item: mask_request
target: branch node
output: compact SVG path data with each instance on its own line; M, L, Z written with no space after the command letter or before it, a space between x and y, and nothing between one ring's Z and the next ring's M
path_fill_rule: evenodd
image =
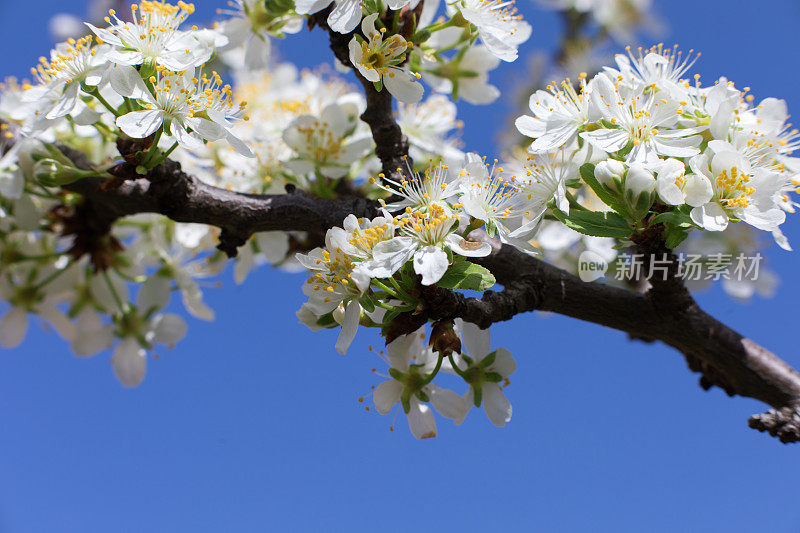
M751 416L748 422L748 426L761 432L768 432L771 436L776 437L782 442L786 444L796 442L800 442L800 407L796 406L789 406L779 409L771 409L765 413Z
M242 237L242 235L231 231L229 229L223 228L220 234L217 248L226 254L228 258L235 258L238 254L238 248L246 243L249 237Z

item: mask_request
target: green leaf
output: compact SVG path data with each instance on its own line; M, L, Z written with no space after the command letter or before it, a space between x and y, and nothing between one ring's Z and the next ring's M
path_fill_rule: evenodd
M456 289L464 289L482 291L492 287L496 282L495 278L488 269L465 260L461 260L454 263L448 270L436 285L443 288Z
M665 245L669 248L672 249L676 247L688 237L688 232L680 228L676 227L670 227L667 233Z
M633 218L625 206L616 200L616 198L604 187L598 182L594 175L595 165L588 163L580 166L580 175L584 181L604 203L619 213L629 218Z
M650 225L659 224L657 223L668 224L682 228L692 228L696 227L690 217L684 213L671 211L669 212L662 213L654 217L650 221Z
M558 209L554 209L553 213L555 217L571 229L590 236L607 237L622 239L628 238L631 234L632 230L627 221L621 216L612 212L573 211L568 215Z

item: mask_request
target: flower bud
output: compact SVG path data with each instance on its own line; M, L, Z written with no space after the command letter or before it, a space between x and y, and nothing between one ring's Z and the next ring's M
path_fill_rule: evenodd
M636 218L641 219L649 210L655 199L655 195L656 181L652 173L639 164L633 164L629 169L625 179L625 199L632 213Z
M44 158L36 162L33 168L34 177L42 184L49 187L54 187L68 184L82 178L86 173L72 166L68 166L60 162L50 158Z
M454 353L461 353L461 341L458 335L454 330L452 321L438 321L433 324L429 345L436 351L445 356Z
M625 172L625 167L623 163L613 159L608 159L610 160L603 161L596 165L594 172L594 175L600 184L611 190L619 192L621 190L622 178Z

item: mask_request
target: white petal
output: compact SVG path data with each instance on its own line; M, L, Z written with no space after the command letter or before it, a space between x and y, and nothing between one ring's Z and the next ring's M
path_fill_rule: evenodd
M432 438L437 436L435 419L432 411L429 406L420 402L416 397L412 397L410 401L410 409L408 416L409 427L413 435L418 439Z
M686 182L684 186L685 202L689 205L695 207L700 206L710 201L713 195L712 185L705 176L693 174L685 176Z
M445 238L445 242L450 248L454 252L466 257L484 257L490 254L492 249L488 243L467 240L462 237L455 234L450 234Z
M512 414L512 408L510 403L498 385L493 383L484 383L482 387L482 401L484 409L488 417L493 424L498 427L503 427L506 423L510 421Z
M361 19L362 13L361 4L359 0L339 0L336 6L328 17L327 21L331 29L337 32L345 34L350 32L355 29Z
M46 118L53 120L64 116L71 113L74 109L76 107L79 89L79 84L74 82L67 85L62 95L51 110L47 113Z
M498 348L495 352L495 359L490 368L504 377L507 377L514 373L517 367L517 364L510 352L504 348Z
M336 352L344 355L355 337L359 323L361 311L361 307L358 301L352 300L347 306L340 334L335 345Z
M523 135L533 138L537 138L543 135L546 131L546 123L539 119L526 115L516 118L515 125L518 131Z
M369 40L376 36L381 34L376 30L375 23L378 17L378 13L374 13L367 16L362 20L361 27L364 37Z
M63 312L51 305L42 305L37 308L37 312L41 318L47 321L47 323L53 327L64 340L72 341L75 337L75 326Z
M443 416L452 420L459 420L464 418L469 408L466 404L465 399L449 389L442 388L437 385L433 384L427 387L431 400L432 404L437 411Z
M710 202L691 210L690 216L695 223L707 230L712 231L723 231L727 227L729 218L720 205L714 202Z
M657 192L662 201L669 205L680 205L684 203L684 196L679 187L674 182L667 179L662 179L661 175L659 175L656 185Z
M399 382L395 380L387 380L379 385L373 392L373 401L376 409L379 413L384 415L389 413L395 404L399 403L403 389L403 385Z
M594 146L607 152L615 152L620 150L626 146L629 141L629 134L623 130L601 129L590 132L586 132L580 133L582 137Z
M777 207L763 211L757 209L750 205L749 207L744 209L740 215L742 221L764 231L772 231L785 221L786 216L786 212Z
M246 279L254 264L254 255L251 244L248 242L239 249L234 268L234 281L237 285L241 285Z
M787 238L778 227L777 229L772 230L772 234L775 241L778 246L787 251L792 251L792 248Z
M215 313L208 305L203 302L203 294L198 285L192 280L189 282L181 282L181 291L183 303L188 312L193 316L202 320L211 321L215 319Z
M116 93L123 97L146 100L150 103L156 103L142 80L137 70L131 66L123 65L116 65L110 67L107 74L112 88Z
M489 329L480 329L477 325L467 322L462 322L461 331L462 329L462 340L468 356L477 362L483 359L489 354L491 345L491 337Z
M137 306L141 312L148 312L163 309L169 303L171 292L170 283L170 279L165 276L153 275L148 278L141 286L137 298Z
M19 345L24 339L26 335L28 324L28 320L27 311L19 307L14 307L0 319L0 345L4 348L13 348Z
M162 126L163 122L163 113L159 110L144 110L142 111L135 111L119 117L116 120L116 125L127 135L134 138L145 138L152 134Z
M173 123L172 127L175 138L179 145L188 150L193 151L198 151L203 149L204 143L201 137L196 132L188 132L182 124Z
M178 342L185 337L187 330L187 326L183 318L175 314L169 313L168 314L160 315L154 320L155 327L154 334L154 341L158 343L164 344L171 348Z
M405 264L413 255L418 246L412 237L396 237L394 238L377 244L373 249L373 259L362 263L356 269L372 277L381 278L386 278L390 276Z
M390 67L388 72L383 78L384 84L391 94L400 101L409 104L417 103L421 100L424 92L424 88L408 71L397 68Z
M387 356L392 367L404 372L408 370L411 361L412 353L417 355L421 350L421 345L419 335L420 329L416 332L401 336L391 342L387 347Z
M247 41L245 48L245 58L244 56L245 66L250 70L258 70L266 68L269 63L271 48L271 44L269 38L265 36L261 37L257 35L251 35Z
M299 14L312 14L320 11L332 3L332 0L295 0L296 12Z
M255 239L262 255L271 263L276 263L283 260L286 256L289 250L289 238L286 233L278 231L272 232L264 232L255 234Z
M83 357L90 356L95 354L110 347L113 340L113 332L110 326L102 323L99 315L95 312L87 309L81 312L78 317L76 324L76 334L71 347L76 356Z
M413 262L415 272L422 276L422 285L431 285L440 280L449 267L449 262L447 254L444 250L437 246L427 246L418 250L414 253Z
M247 144L241 139L230 132L226 132L226 140L234 149L238 154L248 158L255 158L255 155Z
M114 63L118 66L132 66L141 64L145 58L144 54L140 52L127 50L111 50L106 55L107 60Z
M129 338L122 341L115 349L111 359L112 366L117 377L125 387L135 387L139 385L144 378L146 370L146 352L138 343L135 339Z

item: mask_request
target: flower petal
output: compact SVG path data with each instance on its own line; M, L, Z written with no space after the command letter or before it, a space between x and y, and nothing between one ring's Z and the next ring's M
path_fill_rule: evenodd
M387 380L380 384L373 392L373 401L376 409L379 413L384 415L389 413L395 404L399 402L403 390L403 386L400 382L393 380Z
M418 250L414 253L413 262L415 272L422 276L422 285L431 285L439 281L447 270L449 266L449 262L447 254L443 249L437 246L427 246Z
M432 438L437 436L437 432L435 420L433 413L429 406L420 402L416 397L412 397L410 401L410 409L408 415L409 428L414 436L418 439Z
M135 387L139 385L144 378L146 371L146 352L138 343L135 339L127 338L120 343L114 351L111 360L112 366L117 377L124 386L129 387Z
M498 385L493 383L484 383L482 389L482 401L484 409L488 417L493 424L498 427L504 427L506 423L510 421L512 414L512 406Z
M14 307L0 319L0 345L4 348L13 348L19 345L25 338L28 326L28 315L25 309L18 307Z
M341 328L340 334L335 345L336 351L341 354L345 354L350 345L354 339L356 334L360 319L361 311L361 307L358 301L352 300L347 306Z
M121 116L116 119L116 125L127 135L134 138L145 138L152 134L162 126L163 122L163 113L159 110L144 110L142 111L135 111Z

